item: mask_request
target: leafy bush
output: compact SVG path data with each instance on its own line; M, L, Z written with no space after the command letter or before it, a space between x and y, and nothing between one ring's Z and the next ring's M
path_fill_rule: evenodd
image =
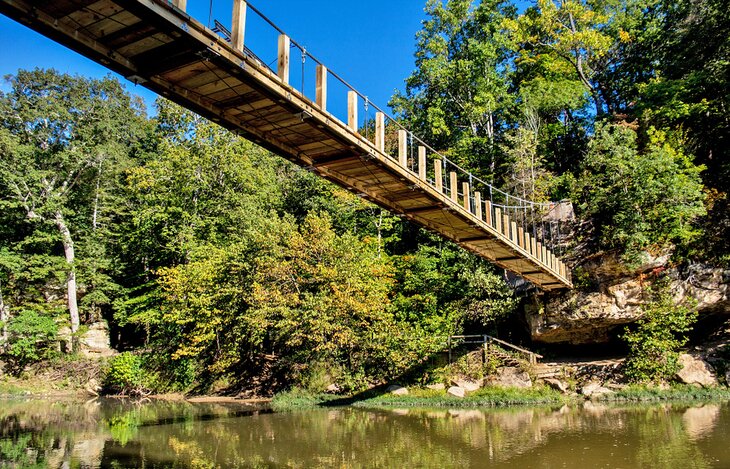
M8 337L7 346L5 352L8 362L8 369L13 374L19 374L27 366L38 361L52 357L57 352L56 343L58 328L53 318L38 313L32 310L23 310L9 320L7 327Z
M659 382L669 380L679 369L678 359L679 355L678 351L687 341L686 333L690 331L697 318L697 310L692 306L675 304L666 281L660 281L650 292L652 300L644 306L644 314L638 322L635 330L627 330L623 337L629 345L629 353L625 367L627 377L633 381L640 383Z
M111 359L106 373L104 386L109 392L127 395L138 395L147 393L148 389L146 385L145 372L143 368L143 361L141 356L130 352L124 352Z

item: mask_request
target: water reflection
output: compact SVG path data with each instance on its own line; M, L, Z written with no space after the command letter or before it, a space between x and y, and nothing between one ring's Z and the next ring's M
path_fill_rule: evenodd
M140 402L107 400L54 402L29 400L0 402L0 467L147 467L151 468L280 467L497 467L584 468L588 467L633 468L699 468L730 467L727 439L730 434L730 408L726 403L697 406L664 405L623 408L591 404L570 407L493 410L439 410L417 409L371 410L343 408L276 414L264 409L233 404L194 404L179 402Z

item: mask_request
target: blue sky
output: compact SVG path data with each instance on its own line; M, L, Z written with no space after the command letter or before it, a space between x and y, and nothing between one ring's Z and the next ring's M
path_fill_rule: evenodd
M369 0L356 2L337 0L253 0L253 4L296 41L305 46L312 54L378 105L385 106L395 89L404 89L404 81L414 68L415 35L425 17L423 10L426 0ZM111 72L0 14L0 43L5 45L0 56L0 74L4 76L15 72L20 68L54 68L62 72L98 77ZM264 60L276 57L276 34L265 30L253 13L249 12L248 45ZM188 13L206 25L210 16L226 25L230 24L231 0L213 0L211 16L209 0L188 0ZM156 96L142 87L136 87L129 82L128 88L134 93L141 95L150 106ZM301 67L301 60L293 50L292 67ZM338 90L331 86L330 94ZM4 79L1 88L7 88Z

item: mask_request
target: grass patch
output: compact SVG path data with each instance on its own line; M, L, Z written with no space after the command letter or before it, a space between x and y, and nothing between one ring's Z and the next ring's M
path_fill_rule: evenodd
M718 387L708 388L701 388L689 385L676 385L666 389L662 389L655 387L632 385L613 394L602 395L595 400L602 401L635 402L685 401L710 400L730 400L730 388L722 388Z
M401 407L502 407L528 405L539 405L565 403L572 399L556 391L546 387L540 387L524 389L516 388L508 388L486 387L469 394L463 398L454 397L443 391L436 391L425 389L411 389L408 395L397 396L390 394L385 394L353 403L354 406L363 407L394 406Z
M312 408L325 405L339 399L337 396L319 393L314 393L298 388L293 389L276 394L271 401L271 406L274 411L281 412Z

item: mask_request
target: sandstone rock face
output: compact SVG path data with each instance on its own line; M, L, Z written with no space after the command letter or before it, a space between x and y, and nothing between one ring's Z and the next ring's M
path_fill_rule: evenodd
M110 356L117 352L110 347L110 338L109 329L106 322L98 322L90 325L87 331L81 336L79 341L81 354L88 357Z
M452 386L447 389L447 394L452 395L452 396L461 398L465 397L466 393L466 392L463 388L456 386Z
M386 392L387 392L394 395L406 395L409 393L408 389L399 385L391 385L386 388Z
M505 387L528 388L532 388L532 382L528 373L517 368L513 367L503 367L498 369L496 374L489 377L488 382L489 386Z
M587 344L608 342L613 334L627 324L635 322L642 314L642 304L647 301L646 284L642 279L641 274L660 267L667 255L647 259L645 263L634 271L628 272L613 258L602 258L603 262L593 261L583 266L598 283L598 291L583 292L575 291L563 292L551 295L545 295L544 300L537 300L525 308L525 318L534 341L545 343ZM701 315L716 314L730 315L730 270L695 265L680 273L676 271L670 272L671 288L677 302L693 297Z
M679 364L682 367L676 376L679 381L686 384L702 386L705 387L715 386L719 383L710 365L702 359L694 357L688 354L681 354L679 358Z

